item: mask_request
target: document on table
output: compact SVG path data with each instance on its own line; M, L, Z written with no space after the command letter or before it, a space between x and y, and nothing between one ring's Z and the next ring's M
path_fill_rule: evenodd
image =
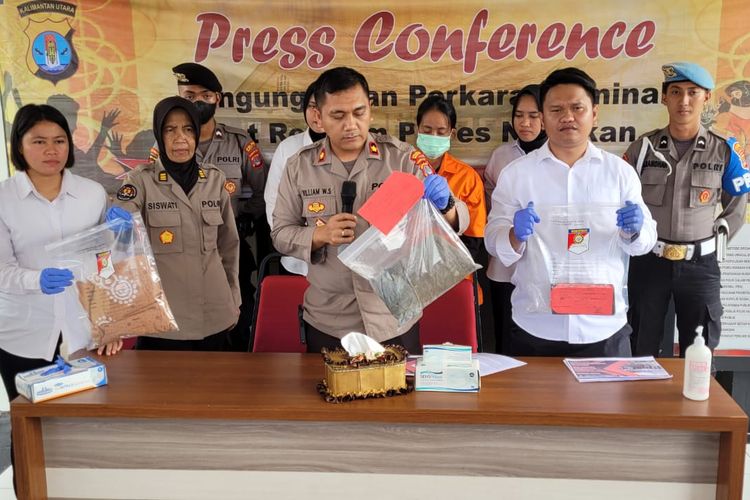
M485 376L525 365L526 363L507 356L489 353L474 353L471 358L479 360L480 370L480 376ZM406 366L406 374L410 376L415 374L416 366L416 359L422 356L410 356Z
M673 377L651 356L646 357L628 358L595 358L565 359L564 363L579 382L601 382L668 379Z

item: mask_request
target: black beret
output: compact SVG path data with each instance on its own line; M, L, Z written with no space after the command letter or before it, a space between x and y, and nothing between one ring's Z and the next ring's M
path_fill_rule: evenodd
M211 91L218 92L222 92L222 86L215 74L209 69L197 63L183 63L172 68L172 72L177 79L178 85L200 85Z

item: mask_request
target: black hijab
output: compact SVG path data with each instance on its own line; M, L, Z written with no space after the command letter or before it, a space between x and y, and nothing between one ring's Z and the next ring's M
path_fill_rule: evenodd
M198 109L189 101L179 96L173 96L164 99L157 104L154 110L153 121L153 130L160 153L160 159L168 174L183 190L187 196L197 182L199 175L199 166L194 153L191 159L185 162L179 163L173 161L168 157L163 138L162 128L169 113L175 109L183 109L188 115L193 125L195 136L195 148L198 144L200 135L200 121Z
M538 109L541 111L540 95L540 85L536 84L529 84L521 89L517 94L510 99L510 102L512 106L512 123L520 98L524 95L530 95L535 101ZM519 138L518 141L519 145L523 151L527 154L541 147L547 139L546 131L541 130L538 136L531 141L524 141Z
M302 107L303 117L308 127L308 133L313 143L327 136L324 132L317 132L312 129L307 121L306 111L312 98L314 94L317 89L317 80L308 86L304 95L302 103Z

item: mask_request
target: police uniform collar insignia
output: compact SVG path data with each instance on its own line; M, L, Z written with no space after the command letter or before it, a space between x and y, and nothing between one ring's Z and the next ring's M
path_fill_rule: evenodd
M223 134L221 130L217 127L215 130L215 136L221 138L223 137Z
M707 141L706 136L702 134L698 136L694 149L699 150L704 150L706 149Z
M206 179L206 175L204 170L201 168L199 168L198 173L198 174L199 179Z
M666 135L662 135L659 139L659 141L657 145L657 149L661 149L664 150L668 149L669 145L669 143L668 139Z
M320 149L317 156L317 161L314 163L317 165L321 165L329 162L327 160L328 158L327 153L325 145L322 145Z
M168 175L166 171L160 171L158 175L158 180L161 182L166 182L168 179Z
M380 158L380 153L379 148L376 142L374 141L370 141L368 145L369 157L372 158Z

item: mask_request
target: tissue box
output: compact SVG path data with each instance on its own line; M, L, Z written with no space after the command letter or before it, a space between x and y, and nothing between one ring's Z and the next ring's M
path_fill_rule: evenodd
M15 384L19 393L34 403L48 400L88 389L106 385L107 381L106 369L103 364L89 357L83 357L69 362L70 370L66 373L56 365L51 365L41 368L17 374L15 380Z
M363 356L352 357L343 349L332 350L322 349L325 367L325 379L318 384L318 391L330 402L339 402L362 398L390 396L407 393L410 389L406 381L406 361L408 354L402 346L386 345L384 354L373 360L368 360Z

